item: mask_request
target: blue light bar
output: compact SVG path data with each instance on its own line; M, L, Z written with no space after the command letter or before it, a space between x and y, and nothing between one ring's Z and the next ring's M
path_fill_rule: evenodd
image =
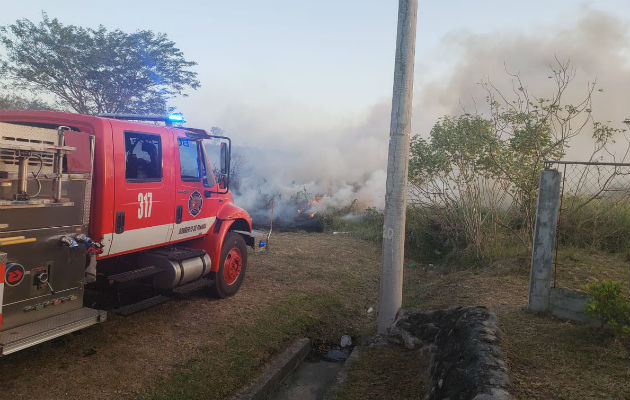
M168 114L167 119L168 121L173 122L186 122L186 121L182 113L177 112L173 112L173 113Z

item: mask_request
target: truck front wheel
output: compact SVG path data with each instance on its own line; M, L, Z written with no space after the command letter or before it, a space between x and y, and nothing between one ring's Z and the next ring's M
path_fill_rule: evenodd
M222 246L219 269L216 273L214 284L211 289L211 294L216 297L225 298L234 295L240 287L244 279L247 265L247 251L246 244L243 238L240 234L229 231Z

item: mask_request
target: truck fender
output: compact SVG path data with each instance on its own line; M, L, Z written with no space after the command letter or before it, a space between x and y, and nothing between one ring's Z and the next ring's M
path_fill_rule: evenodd
M231 220L242 219L246 221L248 226L248 230L251 231L251 218L247 212L243 209L237 206L233 203L228 203L219 208L217 215L217 219L226 220Z
M209 254L211 261L211 272L218 272L222 246L228 231L234 230L251 231L251 220L248 213L244 211L243 218L237 218L242 214L229 214L234 219L226 219L220 218L221 213L219 213L216 220L208 234L203 237L190 242L190 247L204 250ZM234 205L235 213L239 208ZM226 213L222 214L227 216Z

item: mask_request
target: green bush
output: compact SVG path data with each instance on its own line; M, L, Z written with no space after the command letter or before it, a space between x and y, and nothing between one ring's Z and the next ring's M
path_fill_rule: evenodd
M322 223L326 231L338 231L347 232L352 235L361 239L374 241L380 243L382 238L383 216L383 212L373 208L368 208L361 212L356 209L356 202L352 202L351 204L345 207L335 208L331 207L318 214L318 218Z
M448 239L436 218L424 209L410 206L407 210L406 223L406 240L405 244L406 256L410 258L416 258L430 262L439 261L453 250L452 241ZM384 215L382 211L374 208L368 208L361 212L356 212L351 205L347 207L330 208L318 215L327 231L343 231L361 239L373 241L380 244L382 240L382 235Z
M382 240L383 221L384 217L383 212L373 208L367 208L365 211L356 230L356 235L362 239L375 241L380 243Z
M472 265L478 264L481 260L462 234L445 227L435 209L410 206L407 210L406 220L405 251L406 257L425 262ZM354 209L353 203L347 207L329 208L317 215L327 231L342 231L362 239L381 243L384 216L382 211L372 208L368 208L361 212ZM503 257L508 249L511 255L514 248L520 249L518 243L513 243L513 238L495 230L490 232L493 239L488 241L484 247L485 251L482 258L486 260ZM460 217L457 215L452 218Z
M588 285L583 288L594 298L586 304L585 309L588 314L600 320L603 327L605 326L611 329L613 333L618 334L628 335L630 323L630 306L628 300L622 293L622 288L623 282L619 281L613 281L606 279L600 283Z
M407 208L406 221L405 252L407 257L419 259L426 262L435 262L443 260L446 256L452 252L454 247L454 241L448 237L438 219L427 208L414 207L412 206Z

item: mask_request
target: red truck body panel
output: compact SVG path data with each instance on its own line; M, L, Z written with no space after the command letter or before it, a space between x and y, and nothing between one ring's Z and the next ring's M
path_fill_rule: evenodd
M105 246L98 258L102 259L174 243L189 241L191 247L202 248L208 252L212 261L212 270L217 271L223 239L234 221L239 221L239 229L251 230L251 218L246 211L234 205L232 195L213 193L221 191L214 180L208 185L201 179L182 178L183 168L180 164L180 147L194 155L194 146L200 146L197 141L187 137L183 129L62 112L0 110L0 122L24 123L52 127L63 125L95 136L94 172L89 231L91 237ZM156 151L161 153L161 165L151 166L156 171L160 171L159 179L139 179L126 172L130 151L140 156ZM116 233L116 218L120 212L124 213L124 231ZM132 140L139 138L150 138L139 144ZM81 160L77 159L75 163L80 168Z

